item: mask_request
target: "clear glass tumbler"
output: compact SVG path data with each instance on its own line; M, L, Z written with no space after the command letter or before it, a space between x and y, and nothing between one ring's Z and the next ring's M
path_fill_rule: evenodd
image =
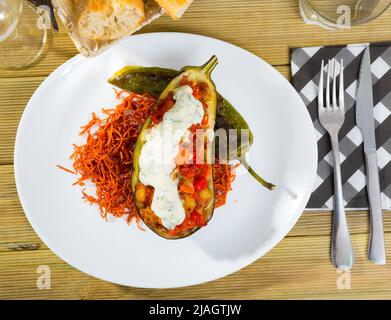
M328 29L350 29L352 26L371 21L381 15L391 4L391 0L299 0L300 11L305 23L318 25Z
M45 18L45 10L36 7L27 1L19 0L0 0L0 67L9 69L13 69L25 67L36 61L43 51L47 38L47 31L44 24Z

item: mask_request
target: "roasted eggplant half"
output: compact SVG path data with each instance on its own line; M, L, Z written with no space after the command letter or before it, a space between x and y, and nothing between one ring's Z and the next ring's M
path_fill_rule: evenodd
M253 135L246 121L230 102L217 92L216 118L215 121L215 131L224 130L229 137L228 141L235 142L236 146L236 150L227 146L221 146L226 148L225 157L220 157L224 160L239 160L254 178L266 188L273 190L275 186L261 177L247 162L245 156L249 150L253 142ZM156 98L158 98L171 80L178 76L182 72L173 69L153 67L133 66L127 66L114 73L108 80L109 83L125 90L142 94L146 93ZM220 152L220 142L216 138L214 146L215 153L219 152L220 156L225 154ZM248 136L243 139L242 132L247 132ZM230 132L236 132L236 136L232 137ZM232 131L229 129L236 129Z
M140 133L134 152L132 179L132 190L136 206L142 219L148 227L160 236L169 239L179 239L189 236L207 224L213 215L214 207L214 191L212 158L212 143L208 143L208 131L213 133L215 123L217 98L215 86L211 79L211 74L217 63L217 57L213 56L207 63L200 67L185 67L180 74L170 81L157 100L153 108L152 113L145 123Z

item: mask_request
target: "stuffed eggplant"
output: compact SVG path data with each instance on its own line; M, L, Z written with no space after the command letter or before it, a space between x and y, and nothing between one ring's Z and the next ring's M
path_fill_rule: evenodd
M216 114L217 96L215 86L210 77L213 70L217 64L217 57L213 56L207 63L200 67L185 67L179 75L172 80L160 95L153 108L152 113L145 123L139 136L134 152L132 180L132 187L135 203L141 217L147 226L160 236L169 239L179 239L189 236L207 224L213 215L214 207L214 197L213 170L210 160L212 155L211 143L208 143L208 130L213 132ZM200 132L206 133L201 135L201 141L198 137Z
M240 113L235 109L233 105L217 92L217 100L215 126L215 130L225 130L228 135L231 129L236 129L236 137L229 137L229 141L236 141L237 150L231 150L229 154L227 145L226 157L222 160L239 160L254 178L265 187L271 190L275 188L273 184L265 180L254 171L246 161L245 156L253 142L253 135L247 123ZM109 83L125 90L142 94L146 93L158 98L170 81L179 75L181 71L166 68L134 66L126 66L111 76L108 80ZM220 151L219 140L215 139L215 152ZM242 139L242 130L249 133L247 139Z

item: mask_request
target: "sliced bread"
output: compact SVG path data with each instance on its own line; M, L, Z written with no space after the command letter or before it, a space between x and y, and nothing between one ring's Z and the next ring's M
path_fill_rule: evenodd
M84 8L81 12L78 22L79 32L85 38L93 40L115 40L132 33L145 19L144 8L144 4L142 0L86 0Z
M194 0L155 0L164 10L173 20L178 20L183 14L193 1Z

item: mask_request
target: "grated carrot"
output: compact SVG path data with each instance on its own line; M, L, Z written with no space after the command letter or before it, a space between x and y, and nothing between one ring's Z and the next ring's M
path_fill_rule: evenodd
M217 158L214 165L213 163L214 186L215 190L215 208L225 205L228 192L232 190L232 186L231 185L235 178L236 178L235 169L237 165L231 165L227 163L219 163Z
M74 184L84 185L86 181L90 181L96 185L96 197L87 194L84 188L82 192L83 198L91 204L95 204L99 206L101 216L106 219L109 213L117 217L127 216L128 223L136 217L136 223L140 221L132 199L131 182L131 174L133 158L133 150L142 126L150 113L154 100L151 96L122 92L116 92L117 97L122 102L114 109L103 109L102 112L107 116L103 119L99 118L96 114L92 112L92 118L87 124L81 127L80 135L87 135L87 140L85 144L80 146L74 145L74 151L71 157L73 161L73 169L80 177Z
M67 172L72 174L76 174L77 173L73 171L60 165L56 165L57 167Z

